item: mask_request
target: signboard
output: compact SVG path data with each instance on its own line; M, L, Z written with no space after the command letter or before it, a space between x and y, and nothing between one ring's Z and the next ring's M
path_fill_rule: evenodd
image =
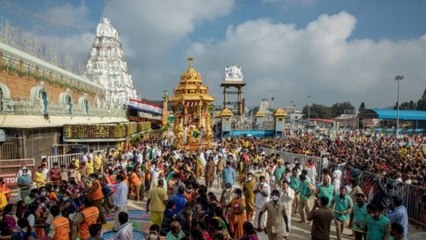
M0 172L0 177L3 178L3 179L5 183L8 187L12 187L15 188L14 186L18 185L17 184L17 173L13 174L12 173L10 174L1 174Z
M7 137L7 136L4 130L2 129L0 129L0 142L5 142Z
M26 164L26 166L34 175L35 171L35 161L32 157L28 159L15 159L1 160L0 163L0 177L3 178L7 186L12 189L16 189L17 187L17 175L19 170L22 166L22 164Z

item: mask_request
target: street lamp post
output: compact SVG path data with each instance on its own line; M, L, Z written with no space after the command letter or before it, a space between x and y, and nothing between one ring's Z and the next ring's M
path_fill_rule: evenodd
M397 75L394 79L396 82L397 80L397 114L396 131L396 137L398 140L399 136L399 100L400 102L399 97L400 81L404 79L404 76L402 75Z

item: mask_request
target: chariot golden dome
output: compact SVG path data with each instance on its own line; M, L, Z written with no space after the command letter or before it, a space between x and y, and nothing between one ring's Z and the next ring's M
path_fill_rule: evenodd
M188 58L189 64L189 66L186 72L181 75L181 82L202 82L201 74L196 71L192 66L192 64L193 58L191 57Z
M194 69L192 64L193 58L189 56L188 60L189 62L189 66L186 72L181 75L181 79L178 86L174 87L174 96L170 97L170 101L175 102L181 101L202 100L206 102L210 102L214 101L214 97L210 96L208 93L208 87L203 83L202 79L201 74Z

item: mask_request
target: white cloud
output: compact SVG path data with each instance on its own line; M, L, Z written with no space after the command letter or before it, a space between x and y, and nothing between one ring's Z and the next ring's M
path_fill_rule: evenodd
M316 2L316 0L262 0L262 3L267 4L273 4L280 5L285 8L296 5L305 6L310 5Z
M344 12L334 15L323 15L302 29L297 29L294 25L282 23L276 23L266 19L245 22L237 26L229 26L224 40L217 42L194 42L187 52L196 56L195 65L205 77L205 81L212 85L220 104L220 91L218 86L222 80L224 66L233 63L242 66L244 76L247 82L246 91L246 99L249 105L257 104L262 98L270 97L270 90L280 90L273 93L277 103L283 105L289 104L292 99L299 105L306 103L308 95L312 96L311 101L329 104L339 101L350 100L357 107L362 100L366 101L367 107L391 105L396 97L396 83L392 80L396 74L403 74L406 78L401 86L401 98L405 100L412 99L417 100L425 88L426 70L423 65L426 60L426 35L420 38L397 42L386 40L374 41L367 39L347 40L356 27L356 17Z
M207 0L182 0L178 1L172 0L129 0L127 1L109 1L104 8L104 16L110 18L113 25L117 27L122 34L123 38L128 39L129 44L138 49L137 51L147 57L158 57L166 53L169 49L180 41L186 38L188 34L192 32L196 26L204 21L212 20L216 17L225 15L229 13L234 5L234 0L217 0L213 1Z
M74 65L82 67L86 65L90 48L92 43L95 38L95 33L85 33L81 34L77 34L64 36L50 35L45 35L36 37L45 42L50 46L57 50L57 51L65 54L73 60Z
M171 89L178 83L180 75L186 68L185 57L192 54L195 58L194 66L201 74L220 104L222 98L220 86L225 66L234 63L243 67L243 73L247 82L245 92L246 102L250 105L258 104L260 99L275 96L276 104L287 105L292 100L299 106L307 102L307 95L312 96L311 102L331 104L337 101L350 100L357 106L363 99L368 106L388 106L396 101L396 83L392 80L396 74L403 74L406 78L401 85L401 100L417 99L425 88L426 36L397 42L385 39L378 41L367 39L349 40L356 26L357 19L346 11L335 15L322 15L303 28L298 28L294 25L265 19L247 21L235 26L230 25L226 30L224 39L192 42L188 36L204 23L232 13L236 1L222 0L210 1L184 0L180 1L152 0L138 1L140 0L114 1L107 1L102 15L111 19L111 23L120 33L134 83L143 97L158 98L164 89ZM67 52L75 59L85 64L87 59L87 55L95 34L94 29L92 32L62 36L47 35L42 38L54 46ZM74 7L81 21L72 24L85 24L89 12L84 4ZM71 5L67 5L59 9L67 9ZM280 90L271 93L270 90ZM52 12L49 8L46 12Z
M218 17L227 15L231 12L235 4L235 0L178 0L138 0L112 1L107 2L102 15L111 19L111 23L120 33L122 38L125 54L128 55L128 62L135 84L140 91L143 97L154 98L158 98L161 94L164 88L168 88L173 84L177 84L179 76L175 69L171 69L171 65L175 66L185 61L181 55L186 47L190 42L187 36L205 21L211 21Z
M32 34L38 39L44 42L59 54L63 54L68 58L72 59L74 65L79 68L83 68L87 61L89 51L92 43L95 38L96 25L89 18L91 12L89 8L86 6L84 0L78 5L73 5L68 3L47 8L37 14L47 18L52 22L52 26L45 24L38 25L38 24L33 25ZM63 26L64 24L71 26L69 27ZM89 26L93 26L93 28L86 28Z
M90 13L90 9L86 6L84 0L80 5L74 6L68 3L60 6L54 6L43 11L42 14L45 17L53 21L71 25L84 26L84 24L89 22L88 17Z

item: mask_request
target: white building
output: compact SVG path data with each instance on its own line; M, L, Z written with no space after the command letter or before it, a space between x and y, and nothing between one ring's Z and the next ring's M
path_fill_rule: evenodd
M117 30L113 27L108 18L102 18L97 27L96 37L89 52L89 56L84 75L89 79L105 87L106 91L105 100L105 104L108 108L111 104L127 105L130 98L138 98L133 83L131 75L129 73L119 34Z

